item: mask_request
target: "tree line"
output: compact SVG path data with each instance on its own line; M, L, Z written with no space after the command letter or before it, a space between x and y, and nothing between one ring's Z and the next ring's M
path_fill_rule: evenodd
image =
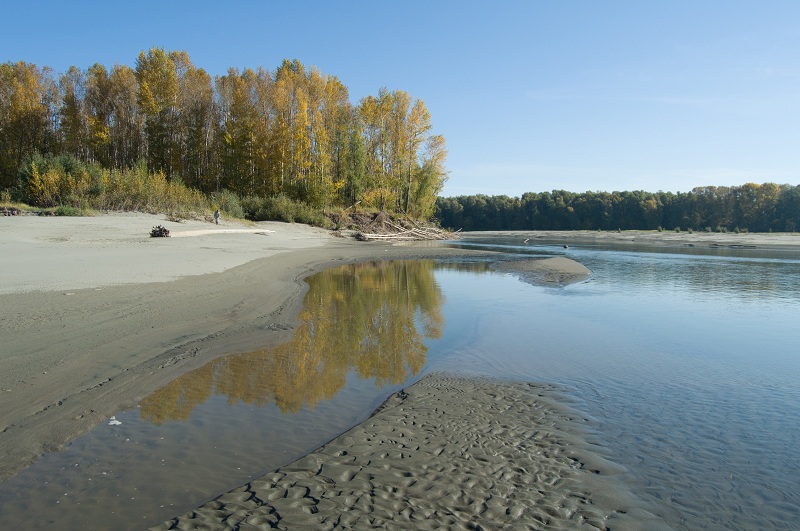
M230 68L225 75L213 76L193 64L186 52L153 48L139 54L134 67L116 65L110 70L98 63L84 71L74 66L58 76L49 68L23 62L0 64L0 189L24 195L26 182L20 181L35 154L46 157L71 156L81 162L120 172L137 167L205 193L228 190L242 197L270 197L284 195L322 209L355 204L401 212L417 218L430 217L435 207L435 200L447 176L445 161L447 152L444 137L433 133L430 114L422 100L412 98L406 91L381 89L376 96L363 97L355 106L350 101L347 87L336 77L305 66L297 60L284 60L276 70Z
M716 186L698 187L687 193L630 191L622 192L594 192L576 193L560 190L538 193L526 193L519 197L475 195L437 198L435 216L445 228L468 230L673 230L724 231L745 230L759 232L796 232L800 224L800 186L749 183L741 186L726 187Z

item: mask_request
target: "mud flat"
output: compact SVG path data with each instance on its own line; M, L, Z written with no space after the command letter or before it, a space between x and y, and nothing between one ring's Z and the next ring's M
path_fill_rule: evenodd
M581 416L560 403L558 391L551 386L527 383L509 383L435 373L389 398L370 418L309 455L151 529L298 529L378 528L429 529L669 529L664 522L633 497L616 480L622 469L604 460L581 435L587 426Z

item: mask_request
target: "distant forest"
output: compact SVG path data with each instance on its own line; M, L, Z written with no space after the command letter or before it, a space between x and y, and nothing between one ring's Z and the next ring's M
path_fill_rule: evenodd
M800 224L800 186L766 183L727 187L710 186L697 188L687 193L651 193L642 191L622 192L594 192L576 193L558 190L550 192L523 194L521 198L514 197L481 195L438 198L436 204L436 217L443 227L468 231L486 230L682 230L711 231L796 232Z
M382 90L351 105L347 87L334 76L304 66L298 61L285 60L274 71L230 68L225 75L213 77L192 63L187 53L154 48L139 54L134 67L116 65L110 70L98 63L84 71L74 66L58 76L49 68L23 62L0 64L0 190L22 201L61 202L78 197L68 189L77 182L88 190L81 198L94 205L92 194L102 194L104 183L132 169L208 194L225 190L242 197L285 196L321 209L359 204L425 218L433 213L436 197L446 178L444 136L432 133L431 117L423 101L401 90ZM78 168L80 176L68 174L71 168ZM51 176L42 176L44 164Z

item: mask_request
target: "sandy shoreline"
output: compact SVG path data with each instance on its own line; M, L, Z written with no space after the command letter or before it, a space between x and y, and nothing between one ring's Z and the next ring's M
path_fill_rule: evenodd
M290 336L306 285L302 279L310 273L335 264L373 259L457 255L464 251L358 242L335 237L330 232L302 225L269 222L251 225L168 222L163 217L139 214L114 214L88 218L6 217L0 225L0 254L5 262L0 289L0 481L11 476L44 452L54 450L121 410L133 407L143 398L180 375L222 355L285 342ZM150 228L161 223L174 234L195 230L195 236L180 238L149 238ZM236 230L219 234L218 229Z
M114 214L90 218L3 218L0 222L0 253L4 263L0 289L0 481L10 477L44 452L54 450L123 409L133 407L144 397L176 378L216 357L284 342L291 337L305 288L304 276L336 264L366 260L475 255L472 251L429 246L400 246L350 241L308 226L278 223L212 225L202 222L171 223L156 215ZM548 241L588 242L623 239L660 246L685 244L687 238L706 244L800 247L794 235L721 235L661 233L542 233L509 234ZM493 268L519 275L525 281L563 285L586 278L589 270L563 258L500 262ZM553 508L551 518L566 518L564 526L572 526L575 518L620 518L618 505L610 504L602 515L589 516L579 507ZM416 397L432 393L436 400L449 400L454 387L446 385L434 392L426 383L402 402L413 412L418 408ZM520 401L517 387L486 383L497 394ZM164 224L178 238L149 238L151 227ZM470 411L471 415L487 405L478 401ZM541 523L541 514L524 517ZM480 393L470 392L466 398L477 399ZM535 398L529 407L539 407Z

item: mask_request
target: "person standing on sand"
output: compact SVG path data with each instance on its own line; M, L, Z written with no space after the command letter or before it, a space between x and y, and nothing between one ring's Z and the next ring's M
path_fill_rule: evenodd
M216 209L214 215L215 224L217 224L218 226L220 216L220 212L219 209Z

